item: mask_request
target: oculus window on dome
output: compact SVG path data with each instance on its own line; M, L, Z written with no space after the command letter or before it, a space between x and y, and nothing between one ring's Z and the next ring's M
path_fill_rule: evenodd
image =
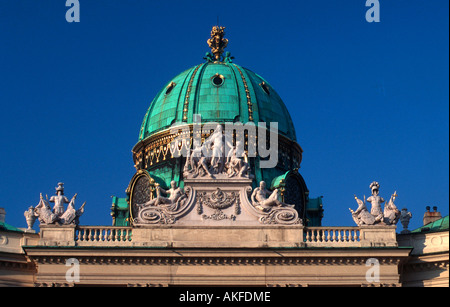
M211 81L214 86L219 87L223 84L225 80L224 76L217 73L212 77L211 76Z

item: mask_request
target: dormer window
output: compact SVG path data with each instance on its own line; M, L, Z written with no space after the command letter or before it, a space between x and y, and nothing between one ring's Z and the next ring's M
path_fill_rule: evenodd
M269 86L263 81L263 82L259 84L264 91L267 95L271 95L270 94Z
M172 82L167 86L166 90L165 95L169 95L170 93L173 89L175 87L176 83Z

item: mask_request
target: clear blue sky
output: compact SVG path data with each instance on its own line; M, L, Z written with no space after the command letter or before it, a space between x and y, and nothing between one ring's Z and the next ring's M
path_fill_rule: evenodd
M0 206L7 210L6 222L18 227L26 227L23 211L38 204L40 193L53 195L58 182L64 182L68 198L78 192L77 206L86 201L85 213L81 220L82 225L111 225L110 208L112 195L124 197L126 188L134 172L131 150L137 141L142 119L153 97L175 75L203 61L211 28L218 21L227 28L228 48L237 63L263 76L277 91L291 112L299 143L304 151L300 172L305 179L312 197L323 196L324 211L323 225L355 225L347 208L357 208L353 195L370 195L369 185L374 179L381 184L380 195L387 199L397 190L397 207L406 207L414 214L409 229L421 226L425 207L436 205L443 215L448 215L449 199L449 0L381 0L380 23L367 23L365 0L277 1L208 1L80 0L80 23L67 23L65 0L0 0Z

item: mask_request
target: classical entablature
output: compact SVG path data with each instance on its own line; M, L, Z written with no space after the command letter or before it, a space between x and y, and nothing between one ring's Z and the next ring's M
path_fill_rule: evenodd
M328 285L363 286L400 286L398 269L407 259L410 249L397 247L395 237L395 229L389 228L379 229L383 235L378 237L374 231L356 227L326 229L335 234L327 243L325 238L306 238L302 234L318 233L318 229L306 229L301 225L289 230L273 226L258 229L250 227L226 228L219 231L213 227L198 228L174 226L163 226L149 228L120 229L113 227L64 227L59 230L66 233L63 241L58 242L55 237L54 226L46 226L39 245L25 247L25 251L42 273L52 271L52 275L36 274L36 286L67 286L103 284L108 285L137 286L204 286L208 285L223 286L305 286ZM71 283L66 281L67 261L72 258L76 258L82 271L79 282ZM368 263L376 259L380 272L380 279L372 281L367 279ZM280 238L285 238L284 246L280 246ZM64 240L73 235L74 240L69 242ZM353 238L347 234L354 231Z

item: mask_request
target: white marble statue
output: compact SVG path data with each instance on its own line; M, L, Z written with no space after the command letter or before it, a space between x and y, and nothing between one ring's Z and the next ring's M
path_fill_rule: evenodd
M75 208L75 200L77 196L77 194L75 194L72 198L66 210L59 218L59 223L62 224L66 225L71 224L77 224L77 226L79 222L78 218L84 213L84 209L85 203L83 203L81 207L77 210Z
M383 213L380 205L386 201L383 198L379 196L379 183L375 181L371 183L369 187L371 188L372 192L372 196L368 197L367 200L372 205L370 213L374 216L377 222L382 220L383 218Z
M245 177L254 178L250 173L249 175L250 169L249 164L246 160L246 156L243 150L243 146L242 141L237 141L234 148L230 145L231 149L228 154L226 163L227 171L229 177Z
M70 202L63 194L63 183L58 183L57 192L57 196L52 196L49 201L48 197L44 198L41 192L40 197L40 201L38 205L34 208L34 214L38 219L41 224L55 224L57 223L63 225L78 224L79 218L84 212L84 208L86 201L77 211L75 208L75 201L77 194L74 195ZM49 202L54 202L55 205L52 211ZM67 209L64 209L64 203L68 203ZM26 214L27 222L28 224L28 219L31 219L28 214Z
M395 191L393 195L392 193L390 200L387 204L385 204L383 215L384 215L384 223L388 225L396 225L400 217L400 209L399 211L394 203L395 199L398 196Z
M355 222L358 226L369 225L374 225L375 223L375 216L372 215L368 210L365 204L365 201L358 199L355 195L354 199L357 201L358 207L354 212L352 209L349 209L352 215L352 217Z
M38 205L34 208L35 215L37 216L40 223L43 224L51 224L55 223L58 219L58 215L53 212L50 205L49 204L48 200L43 198L42 193L40 195L40 201Z
M177 186L175 181L171 181L171 187L167 190L163 189L156 183L156 191L157 197L147 202L142 204L137 204L140 209L150 206L171 205L177 205L181 201L187 197L183 190ZM161 196L161 192L162 193L170 196L168 197Z
M68 204L69 202L68 198L64 195L64 183L60 182L56 188L56 193L57 195L51 197L49 201L50 202L55 203L54 208L53 206L53 211L57 216L61 216L64 212L64 204Z
M209 153L204 144L203 146L200 141L194 138L193 149L189 151L183 171L184 177L189 177L195 178L199 176L202 177L206 175L212 178L215 178L211 172L210 168L211 160L211 156L203 154L205 152Z
M195 175L195 177L198 176L198 168L199 162L202 156L202 148L201 141L197 139L194 139L193 145L193 149L188 151L188 154L186 158L186 161L183 172L185 177L189 176L191 173Z
M219 124L211 135L201 144L200 140L194 138L193 149L189 151L183 170L183 177L188 179L207 177L215 179L236 178L254 178L250 173L250 166L244 151L244 147L241 140L236 140L237 144L234 146L226 140L222 126Z
M279 192L277 188L272 192L266 189L266 183L263 181L261 181L259 187L255 188L252 193L251 197L251 201L254 207L264 212L270 211L272 207L276 206L281 207L281 206L294 207L294 205L284 203L278 200Z
M358 204L358 209L354 211L350 209L353 218L355 222L358 226L365 225L395 225L398 221L400 217L400 212L394 203L395 199L397 195L395 191L392 195L388 203L385 204L383 212L382 209L381 204L386 201L379 195L379 188L380 186L378 182L374 181L369 186L372 191L372 195L363 201L354 196ZM366 206L366 201L371 203L371 208L370 213Z
M212 152L210 164L210 171L216 174L222 173L224 169L225 151L225 137L223 131L222 125L218 124L213 134L205 141L204 146L207 146L211 148Z

